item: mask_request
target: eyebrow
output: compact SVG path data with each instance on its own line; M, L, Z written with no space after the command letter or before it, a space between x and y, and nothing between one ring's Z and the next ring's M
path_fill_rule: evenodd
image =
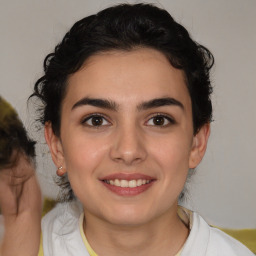
M83 98L73 105L72 110L76 108L81 106L88 105L97 107L112 110L117 111L118 108L116 103L112 101L106 99L102 99L92 98L84 97L86 98Z
M159 98L153 99L149 101L143 102L137 106L138 111L147 110L153 108L155 108L165 106L177 106L184 110L184 105L179 101L173 98L169 97L165 97L163 98ZM101 99L85 97L80 100L73 105L72 110L78 107L84 106L87 105L93 106L114 111L118 111L118 105L114 102L110 100L106 99Z
M145 110L158 107L167 106L177 106L184 110L184 105L179 101L173 98L167 97L163 97L165 98L160 98L149 100L151 101L141 103L138 107L138 110Z

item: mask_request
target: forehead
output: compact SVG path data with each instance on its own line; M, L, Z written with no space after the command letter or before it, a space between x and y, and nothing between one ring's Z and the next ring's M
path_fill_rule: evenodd
M71 104L84 97L103 98L111 99L121 105L150 100L153 98L170 97L178 99L185 105L190 105L190 98L185 81L183 71L175 68L170 64L168 60L161 52L151 49L146 48L129 51L112 51L98 54L91 57L86 61L81 69L69 77L67 91L64 101Z

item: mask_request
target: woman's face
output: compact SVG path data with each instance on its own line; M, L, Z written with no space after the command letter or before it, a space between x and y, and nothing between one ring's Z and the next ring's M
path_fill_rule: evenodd
M193 130L191 100L184 79L183 72L172 67L163 54L155 50L149 49L139 49L128 52L114 51L92 56L81 69L69 78L66 96L63 101L61 116L61 131L60 139L52 135L50 127L46 128L46 138L52 150L53 158L57 166L62 165L68 176L74 192L84 206L85 216L97 218L111 223L123 225L134 225L146 223L164 214L176 211L178 197L182 190L188 173L189 168L194 168L200 161L204 152L208 135L208 126L202 129L197 135L193 137Z

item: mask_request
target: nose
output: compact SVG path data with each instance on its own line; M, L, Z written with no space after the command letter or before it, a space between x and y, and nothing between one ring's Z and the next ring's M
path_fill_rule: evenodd
M113 139L113 145L110 151L110 155L113 161L120 163L122 163L128 166L140 163L146 159L147 155L146 147L142 132L134 125L133 125L129 127L122 127L117 130Z

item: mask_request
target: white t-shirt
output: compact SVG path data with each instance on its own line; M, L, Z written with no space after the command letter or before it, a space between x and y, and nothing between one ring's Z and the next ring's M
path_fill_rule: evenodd
M71 203L63 203L58 205L43 218L42 223L42 235L44 256L90 256L87 250L80 232L79 223L79 218L82 212L82 208L76 201ZM255 256L252 252L239 242L218 229L210 227L203 219L203 218L194 212L186 211L191 213L189 215L190 229L190 233L182 249L181 256Z

